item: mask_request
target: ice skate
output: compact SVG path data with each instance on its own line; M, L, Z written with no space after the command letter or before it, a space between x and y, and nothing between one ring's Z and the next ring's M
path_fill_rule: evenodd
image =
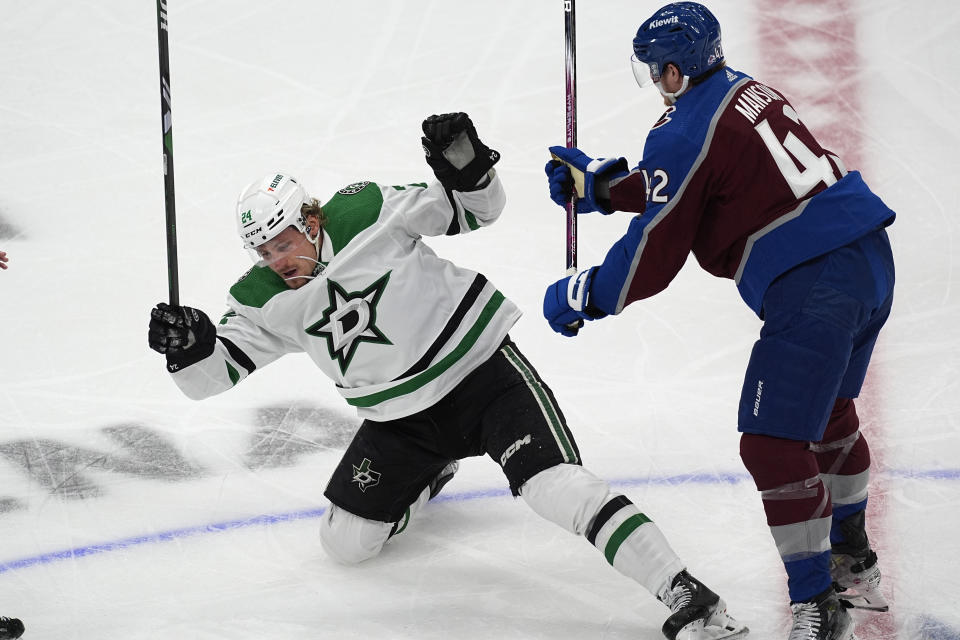
M0 616L0 640L4 640L20 638L24 631L24 626L20 619Z
M852 619L844 606L840 602L834 589L832 587L810 601L791 603L794 621L788 640L857 640Z
M868 549L865 556L859 556L835 553L831 555L831 574L836 586L840 600L852 607L862 609L881 612L889 610L889 605L879 588L881 574L877 561L877 554L872 550Z
M673 579L672 584L664 588L658 595L658 599L668 606L673 613L663 624L662 632L670 640L714 640L744 638L748 635L749 629L726 614L726 604L720 597L684 570Z
M839 526L845 541L831 546L831 575L836 587L840 600L851 607L875 611L889 611L889 605L879 589L881 574L876 553L870 548L865 528L865 513L861 511L843 520Z
M444 467L441 471L429 484L430 490L429 498L431 500L439 494L444 486L451 480L459 468L459 462L455 460Z

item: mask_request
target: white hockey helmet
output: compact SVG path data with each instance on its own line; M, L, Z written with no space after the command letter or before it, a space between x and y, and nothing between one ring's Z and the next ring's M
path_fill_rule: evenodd
M306 227L304 218L301 212L302 205L308 201L308 196L303 188L295 178L284 172L277 172L268 175L261 180L250 184L239 195L236 211L238 232L245 248L252 249L272 239L290 225L304 232Z

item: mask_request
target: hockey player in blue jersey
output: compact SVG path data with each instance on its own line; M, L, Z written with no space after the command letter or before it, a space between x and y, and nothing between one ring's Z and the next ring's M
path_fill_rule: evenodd
M847 171L839 157L820 146L786 98L776 90L726 66L717 18L705 7L692 1L665 5L639 27L634 43L633 69L640 85L656 84L668 108L647 136L642 159L631 171L623 158L592 158L577 149L550 147L554 158L546 166L552 200L564 206L576 188L579 212L629 211L637 214L600 264L552 284L545 293L544 314L553 329L567 336L576 335L578 325L620 313L628 304L651 296L666 288L691 253L708 273L734 280L742 299L764 322L747 367L739 407L740 454L760 493L767 520L786 570L794 620L790 640L851 640L854 630L847 606L883 611L889 608L879 589L880 571L865 528L870 453L853 406L862 386L875 341L890 312L894 282L893 258L885 229L896 215L869 189L858 171Z

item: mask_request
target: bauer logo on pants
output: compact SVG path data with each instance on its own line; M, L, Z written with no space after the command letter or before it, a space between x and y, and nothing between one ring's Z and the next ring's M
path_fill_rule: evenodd
M353 464L353 475L352 482L357 482L358 486L363 493L369 488L379 484L381 474L371 469L371 460L364 458L359 467Z

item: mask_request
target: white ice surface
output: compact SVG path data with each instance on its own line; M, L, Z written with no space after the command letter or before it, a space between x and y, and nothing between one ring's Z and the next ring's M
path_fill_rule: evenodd
M307 359L290 357L257 373L235 391L199 404L183 399L146 343L147 311L167 294L155 6L151 2L2 0L0 10L0 246L11 258L0 280L0 615L21 617L31 639L271 638L657 638L666 610L639 587L612 570L591 546L539 519L507 494L498 467L487 459L467 459L456 479L380 557L358 568L340 567L324 556L316 534L323 488L357 420ZM759 322L740 301L731 282L708 277L692 259L667 291L567 340L551 332L539 314L543 288L564 272L563 213L548 200L542 171L547 145L564 143L563 21L561 0L274 2L169 1L180 291L181 302L220 314L226 289L249 264L233 230L232 205L241 186L279 167L295 173L321 198L358 179L407 184L431 177L419 145L419 122L430 113L467 110L486 141L500 152L509 205L499 224L470 236L430 241L439 253L482 271L527 312L511 335L557 393L588 467L616 484L657 521L693 572L721 593L757 639L785 639L789 616L783 572L754 489L739 460L736 410L742 374ZM729 63L785 91L803 117L900 214L891 231L898 267L898 296L859 406L875 461L868 529L881 556L891 613L858 617L860 639L955 640L960 637L957 524L960 499L960 358L958 268L958 6L955 2L714 0ZM579 144L589 153L638 159L646 131L662 110L656 92L636 88L627 62L634 30L659 4L582 0L578 8ZM626 216L580 217L580 265L595 264L626 226Z

